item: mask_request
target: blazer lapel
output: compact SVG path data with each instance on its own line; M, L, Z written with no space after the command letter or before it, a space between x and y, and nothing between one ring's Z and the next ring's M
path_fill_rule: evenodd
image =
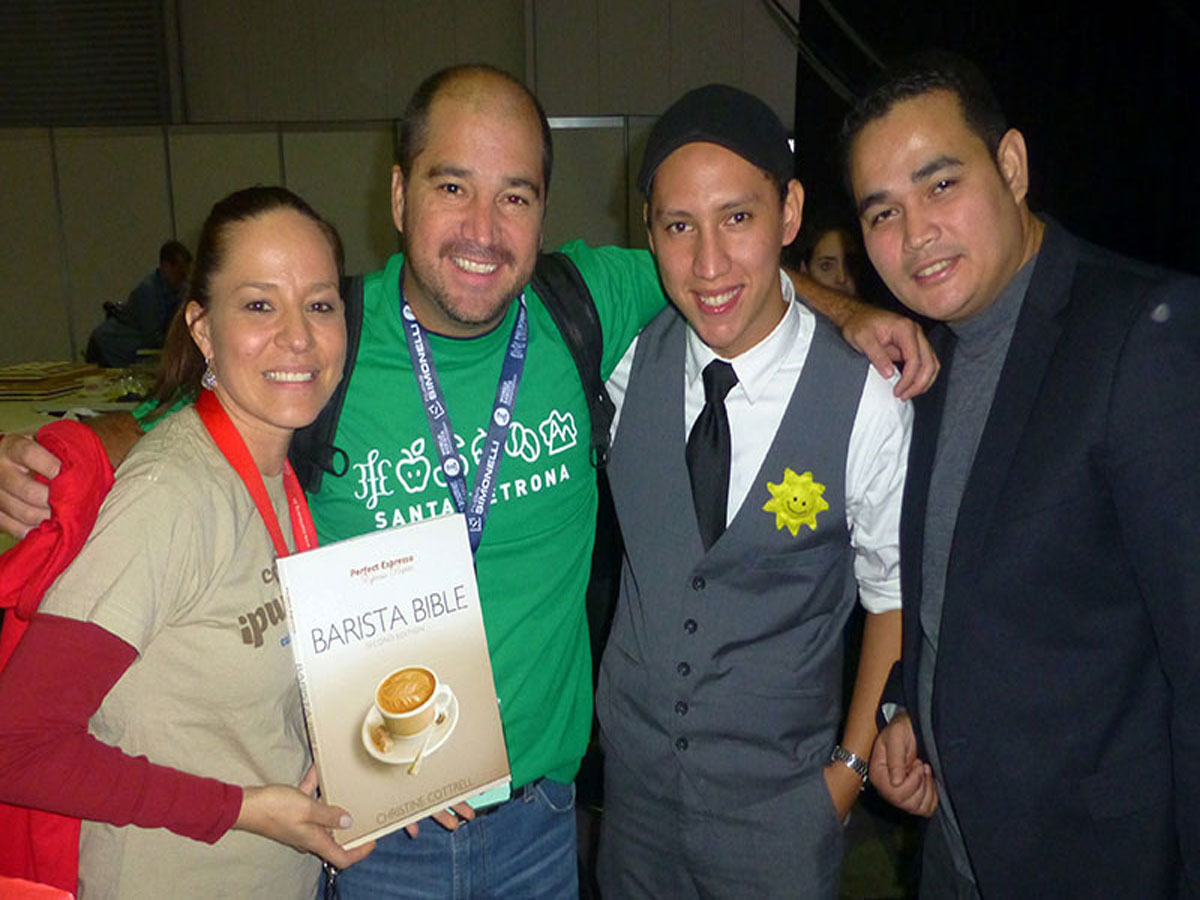
M1017 322L959 510L947 575L946 612L951 611L952 601L963 593L955 589L971 579L971 573L978 569L998 501L1007 485L1009 472L1061 332L1057 316L1068 300L1078 252L1075 241L1054 222L1049 221L1027 293Z
M941 375L928 392L913 399L914 422L907 467L900 532L901 556L901 581L905 615L904 642L906 651L917 652L920 646L920 631L918 609L923 584L921 563L924 552L924 530L929 489L938 436L943 415L947 384L952 366L955 340L952 332L945 325L938 325L929 332L929 340L942 365Z

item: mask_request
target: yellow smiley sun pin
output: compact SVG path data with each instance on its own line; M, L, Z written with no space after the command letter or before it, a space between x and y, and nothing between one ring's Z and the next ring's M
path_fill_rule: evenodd
M806 525L815 531L817 527L817 514L830 508L822 496L826 486L814 481L810 470L798 476L791 468L786 468L782 484L767 482L767 487L773 497L763 507L763 511L774 512L776 519L776 528L781 529L786 526L793 536L797 536L801 525Z

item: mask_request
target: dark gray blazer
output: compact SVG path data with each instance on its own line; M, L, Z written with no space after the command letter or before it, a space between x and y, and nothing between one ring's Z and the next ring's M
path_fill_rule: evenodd
M943 772L984 897L1166 897L1200 888L1200 281L1139 264L1083 243L1050 221L961 504L949 562L932 709ZM917 400L902 525L902 574L904 598L904 689L909 711L916 710L923 522L947 375L953 364L953 338L944 327L933 337L945 369L933 391Z

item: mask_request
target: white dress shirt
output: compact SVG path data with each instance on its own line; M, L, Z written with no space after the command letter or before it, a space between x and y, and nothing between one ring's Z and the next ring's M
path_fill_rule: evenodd
M900 608L899 549L899 520L912 422L911 405L892 396L893 379L885 379L871 366L865 380L849 442L846 475L846 511L862 605L871 613ZM815 329L815 315L804 305L796 302L791 279L780 273L787 311L773 331L755 346L729 361L739 379L725 399L731 434L731 454L727 522L731 520L750 495L803 368ZM702 374L704 367L719 356L689 328L684 371L684 432L679 438L684 443L705 402ZM615 436L637 344L635 340L606 383L618 411L612 429ZM770 500L764 484L750 502Z

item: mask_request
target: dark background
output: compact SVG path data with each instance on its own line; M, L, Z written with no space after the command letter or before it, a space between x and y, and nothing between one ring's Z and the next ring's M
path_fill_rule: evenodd
M919 0L893 3L876 0L834 0L833 6L873 52L888 60L929 46L952 50L973 59L989 77L1011 124L1025 134L1031 169L1030 205L1035 211L1051 213L1068 228L1093 241L1136 257L1200 273L1200 162L1197 158L1196 98L1200 84L1200 5L1172 0L1144 0L1116 5L1102 12L1099 5L1023 0L977 3L966 0ZM798 64L796 126L799 173L811 203L847 205L832 141L847 106L801 57ZM820 0L802 0L799 36L842 81L858 91L877 69L837 26Z

